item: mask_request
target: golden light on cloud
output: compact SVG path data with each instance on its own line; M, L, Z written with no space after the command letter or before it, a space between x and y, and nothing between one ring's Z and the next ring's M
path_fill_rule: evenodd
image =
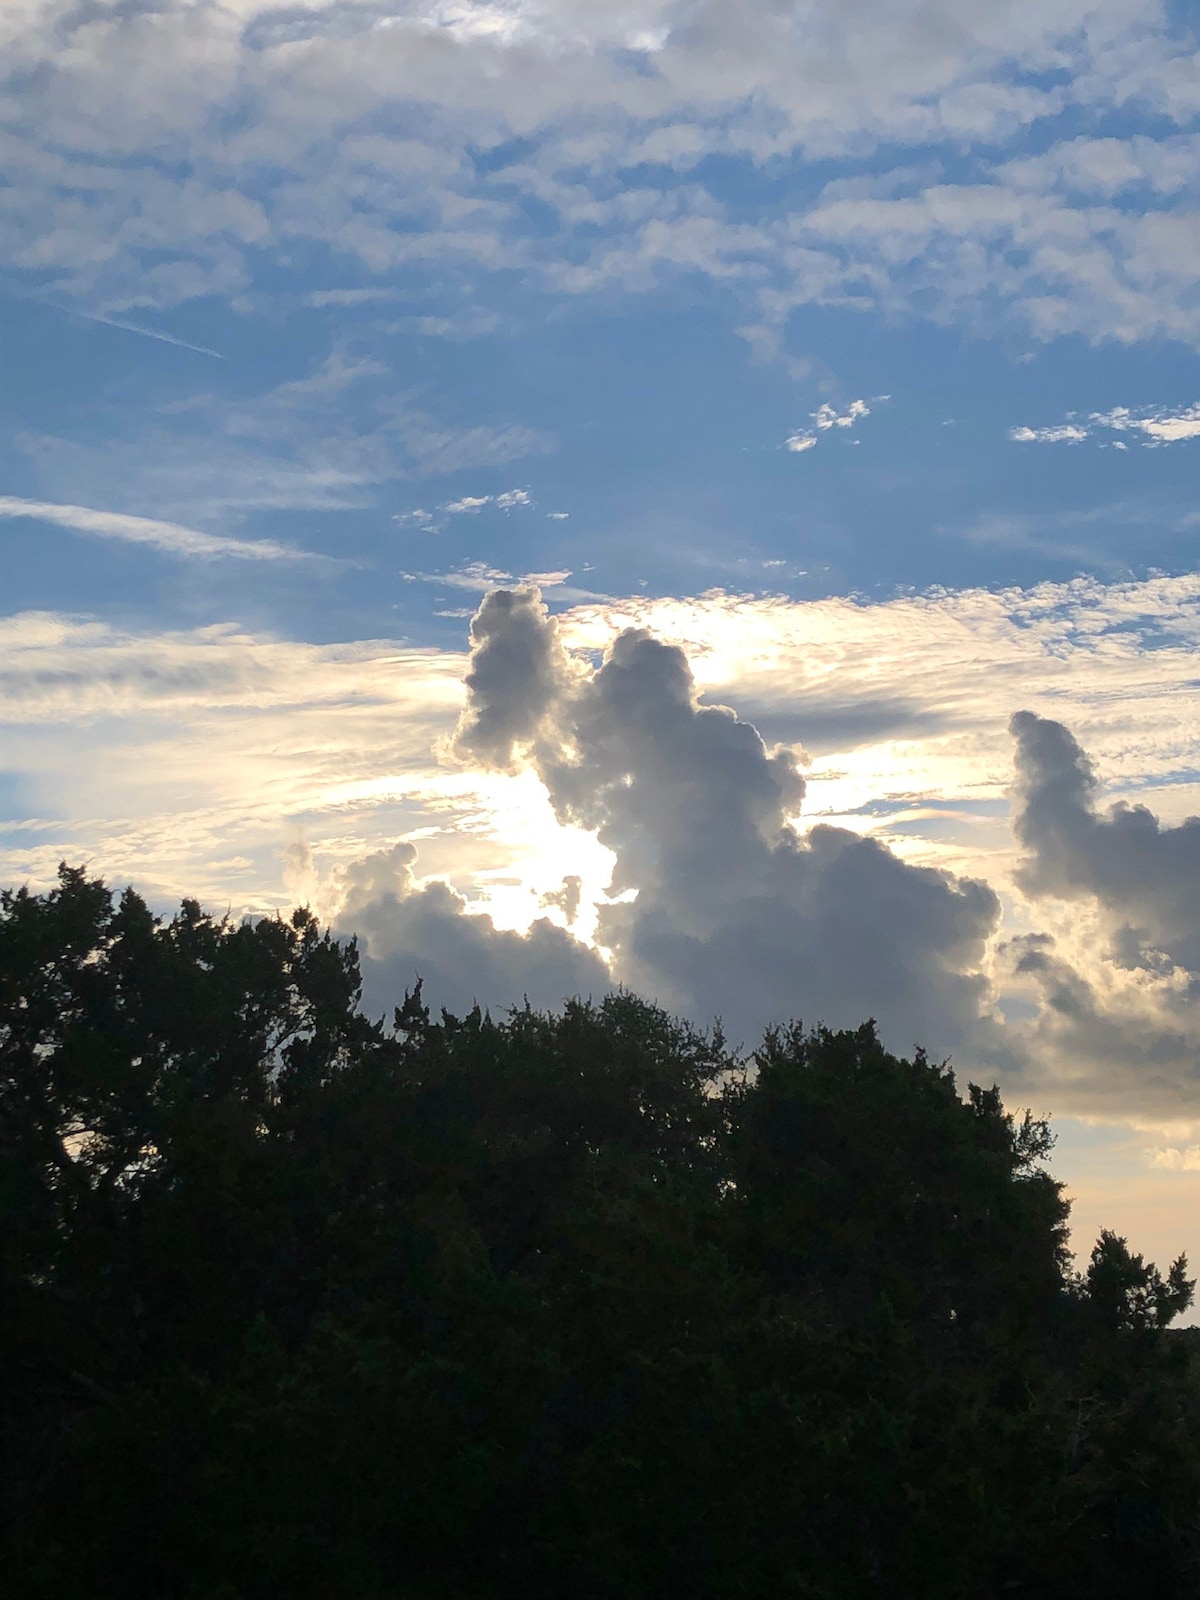
M594 842L561 833L535 780L500 779L445 766L434 756L461 709L465 653L402 649L387 640L314 647L217 626L167 635L122 633L99 623L38 613L0 625L6 760L28 814L3 832L0 861L6 877L47 881L60 857L85 855L118 877L139 875L166 896L197 888L245 907L279 903L285 894L277 855L299 824L317 849L342 860L387 838L425 830L420 870L448 876L513 927L529 919L548 883L576 871L592 886L606 868ZM803 602L722 594L575 606L559 616L565 644L587 657L632 625L685 648L703 698L729 704L759 727L767 741L805 747L808 789L800 826L819 818L888 838L903 855L991 873L1007 844L1002 808L1011 773L1008 714L1025 705L1068 717L1114 787L1154 784L1156 807L1168 821L1200 809L1200 716L1189 694L1200 635L1200 578L1189 577L1107 586L1088 580L1027 591L938 593L869 604L843 599ZM1142 648L1138 630L1155 633L1153 650ZM62 795L72 796L70 816L58 814Z

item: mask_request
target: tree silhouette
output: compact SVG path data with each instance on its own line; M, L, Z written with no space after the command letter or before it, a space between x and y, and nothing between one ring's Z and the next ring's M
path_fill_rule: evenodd
M1006 1112L995 1088L959 1092L948 1067L885 1052L871 1024L850 1032L778 1028L749 1060L629 994L567 1003L559 1014L432 1016L417 988L384 1024L361 1015L356 949L324 935L308 913L233 925L186 901L171 920L67 867L52 893L0 895L0 1124L4 1569L14 1594L387 1600L450 1596L1073 1595L1197 1593L1200 1456L1190 1344L1166 1330L1193 1294L1182 1257L1164 1275L1106 1232L1081 1276L1070 1269L1063 1190L1044 1167L1053 1139L1045 1123Z

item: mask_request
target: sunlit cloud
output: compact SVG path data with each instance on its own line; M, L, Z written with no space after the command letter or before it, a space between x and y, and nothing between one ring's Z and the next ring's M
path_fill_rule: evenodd
M699 600L568 601L559 621L567 645L586 655L605 648L623 627L642 627L685 648L702 693L736 708L771 740L797 744L809 754L802 826L821 818L885 837L908 859L994 876L1005 872L1013 851L1004 817L1013 768L1007 716L1022 707L1062 716L1101 763L1110 792L1135 796L1153 791L1155 808L1168 822L1200 809L1200 714L1190 715L1200 624L1200 579L1189 575L1122 585L1088 580L999 593L986 590L911 596L873 605L844 599L804 602L716 594ZM371 785L408 772L418 808L458 804L432 751L457 716L466 655L455 651L416 651L385 642L313 647L219 626L183 634L125 633L93 621L26 613L0 626L6 765L23 783L31 821L0 855L9 875L46 870L82 847L186 892L192 870L206 884L209 835L227 837L222 858L246 825L259 841L282 834L297 815L324 815L332 794L356 819L336 830L352 851L391 823L371 820ZM424 580L478 596L510 578L482 564ZM137 852L116 842L135 813L143 840Z

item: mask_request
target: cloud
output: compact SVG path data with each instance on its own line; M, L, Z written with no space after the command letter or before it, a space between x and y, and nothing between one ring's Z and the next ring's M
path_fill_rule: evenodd
M701 1019L721 1010L739 1038L774 1014L856 1021L872 1009L896 1042L952 1052L961 1073L1006 1073L1010 1090L1052 1110L1110 1117L1152 1107L1161 1119L1187 1115L1200 1048L1189 953L1166 896L1180 869L1140 868L1152 902L1121 901L1093 863L1082 886L1051 879L1031 898L1012 884L1024 850L1007 822L1014 752L1007 719L1014 706L1069 723L1114 794L1152 806L1163 837L1200 810L1200 717L1192 691L1200 639L1200 578L1190 574L1117 584L1086 580L1013 591L934 592L877 603L744 598L589 600L549 620L530 596L491 597L476 620L471 650L415 650L388 638L319 647L227 626L168 633L131 633L91 619L32 614L0 620L0 731L11 820L0 820L0 881L51 883L59 859L85 859L118 884L133 879L163 905L188 892L240 914L290 904L279 853L301 832L325 867L311 894L323 917L346 899L337 873L404 840L419 848L422 875L452 883L472 914L472 936L524 930L540 902L556 925L565 922L564 879L582 879L571 931L611 953L614 975ZM1111 817L1093 794L1075 802L1103 831ZM438 759L458 726L457 762Z
M506 512L517 507L526 507L532 505L532 497L527 490L518 488L494 495L468 496L455 501L443 504L439 509L447 515L475 514L492 504Z
M1119 920L1126 952L1147 946L1200 978L1200 817L1189 817L1174 827L1163 827L1148 806L1118 800L1103 813L1095 809L1098 786L1094 766L1069 730L1059 722L1020 711L1010 724L1016 743L1015 835L1027 853L1017 878L1026 895L1072 898L1092 897Z
M506 513L515 508L533 506L532 497L528 490L518 488L493 495L468 496L438 505L436 514L420 508L397 514L393 520L401 524L411 524L432 532L441 532L444 517L476 515L491 505ZM499 582L509 578L509 574L497 574Z
M258 393L234 399L220 392L198 392L159 410L147 421L128 425L114 438L21 435L17 442L53 498L87 503L119 497L136 512L154 518L198 515L211 522L239 519L251 510L344 510L373 504L380 485L474 469L499 468L522 456L549 453L555 442L544 433L507 420L461 426L444 423L396 389L393 373L381 362L336 349L305 372Z
M748 15L732 0L678 8L666 0L449 6L427 0L392 9L337 0L286 14L264 0L219 7L164 0L152 14L133 6L67 12L49 3L5 8L0 83L11 107L0 149L7 181L0 207L0 241L10 270L37 288L109 315L206 296L244 299L288 289L318 305L368 305L373 286L314 291L304 272L342 262L348 278L422 275L444 300L446 280L520 277L567 294L626 285L632 293L697 271L720 283L768 341L794 304L860 305L973 323L997 303L1038 336L1197 338L1191 211L1197 164L1179 130L1197 114L1192 40L1170 7L1127 0L1062 0L1032 8L1015 0L924 0L910 7L833 8L809 0ZM1125 139L1063 139L1032 161L996 160L1033 126L1116 111L1147 126ZM755 178L766 168L790 179L747 223L704 181L705 156ZM426 305L415 331L462 337L461 309ZM862 193L812 191L831 161L840 161ZM964 181L918 183L950 145ZM487 329L496 313L473 291L471 318Z
M556 600L588 600L603 598L594 592L564 587L572 574L569 568L524 574L519 577L481 561L466 564L459 570L437 573L405 572L401 575L406 581L427 583L483 594L503 584L535 585L540 589L556 589Z
M120 318L100 315L75 307L70 309L72 315L80 316L88 320L220 360L226 359L222 353L210 347L189 341L168 333Z
M342 868L336 877L342 900L334 916L334 926L365 941L363 968L364 1006L369 1013L388 1013L420 976L426 1002L461 1012L475 1003L499 1012L526 998L536 1007L558 1007L565 998L578 995L599 997L613 986L609 971L597 954L547 918L538 918L524 933L498 929L486 913L471 914L463 897L442 881L419 884L413 872L417 851L410 842L401 842Z
M1059 443L1063 442L1072 443L1083 442L1089 435L1089 429L1072 423L1036 429L1025 426L1011 428L1008 435L1013 442Z
M1176 409L1147 407L1137 412L1119 406L1107 412L1092 412L1083 423L1076 420L1063 424L1037 428L1022 426L1009 429L1009 438L1015 442L1032 443L1077 443L1087 439L1099 430L1142 435L1142 444L1154 447L1200 438L1200 403ZM1114 448L1126 448L1122 441L1114 441Z
M1092 923L1090 939L1061 916L1058 934L1040 933L1019 936L1005 949L1015 977L1031 979L1040 994L1040 1014L1027 1028L1031 1057L1060 1079L1078 1102L1093 1109L1122 1101L1138 1105L1144 1114L1179 1112L1191 1104L1200 1081L1200 816L1165 827L1147 806L1118 800L1101 812L1096 805L1099 788L1095 767L1070 731L1059 721L1020 711L1011 721L1016 750L1013 828L1026 853L1017 872L1018 887L1037 904L1058 901L1081 907L1084 927Z
M448 515L475 514L491 502L492 496L483 496L481 497L465 497L457 501L447 503L439 508Z
M803 453L815 447L821 434L835 429L842 430L853 427L856 422L870 414L870 408L864 400L858 399L850 402L845 411L841 412L827 401L811 414L815 430L800 430L788 437L785 442L785 448L794 453ZM879 396L880 400L886 400L889 396Z
M816 426L819 431L827 431L834 428L846 429L852 426L861 418L870 414L870 409L864 400L859 399L851 402L844 413L840 413L831 403L823 403L813 415Z
M581 905L583 889L583 880L579 874L569 874L564 876L561 887L557 890L548 891L539 896L539 904L543 907L561 909L568 927L572 926L576 921Z
M1200 1171L1200 1145L1193 1145L1186 1148L1164 1147L1155 1150L1152 1155L1152 1165L1157 1168L1174 1171L1185 1171L1189 1172Z
M1175 412L1165 410L1149 411L1139 416L1125 408L1117 408L1105 414L1093 414L1091 420L1096 425L1122 432L1142 433L1148 442L1160 445L1200 438L1200 402Z
M319 647L230 624L179 631L127 630L87 618L29 612L0 620L0 743L8 782L19 784L21 829L0 827L0 881L52 882L58 859L87 857L113 876L161 886L168 900L186 892L259 910L281 903L273 850L300 818L328 861L343 862L413 829L436 827L421 849L427 870L485 890L497 866L544 890L580 868L581 839L563 844L542 788L437 766L431 748L454 730L468 657L460 650L416 650L388 637ZM701 699L732 706L770 742L802 740L808 750L806 817L879 837L906 860L1006 884L1013 846L1004 817L1012 767L1008 715L1022 705L1066 719L1125 795L1147 799L1171 823L1200 810L1200 714L1193 691L1200 636L1200 576L1185 574L1112 584L1089 578L1024 590L935 592L870 603L844 598L806 601L712 593L702 598L578 599L554 590L561 639L571 658L594 664L623 630L644 629L685 651ZM253 872L232 875L211 865L237 854L254 858ZM512 900L510 926L528 919ZM464 601L495 585L482 578Z
M487 596L470 624L471 654L467 678L468 704L454 738L459 756L486 766L512 771L521 751L553 732L553 716L569 682L570 668L553 627L547 621L537 588L495 591Z
M53 503L0 495L0 518L27 519L51 524L92 537L145 545L179 558L207 560L226 559L261 561L289 561L326 559L271 540L243 540L200 532L173 522L74 505Z
M468 702L455 742L460 756L511 771L527 762L544 782L560 821L591 830L615 856L609 903L600 907L596 942L610 952L614 977L698 1017L720 1013L734 1032L752 1041L766 1023L795 1015L839 1025L873 1012L891 1040L948 1048L985 1031L991 998L979 967L999 914L997 898L985 884L905 864L884 846L845 829L818 825L802 838L795 827L806 785L794 750L768 750L756 729L725 707L700 704L685 653L635 628L618 633L597 669L571 660L535 589L489 594L473 622Z

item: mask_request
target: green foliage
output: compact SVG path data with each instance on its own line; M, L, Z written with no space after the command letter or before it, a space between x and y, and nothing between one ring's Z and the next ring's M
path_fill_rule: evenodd
M1082 1277L1070 1271L1062 1187L1045 1171L1050 1129L1006 1113L995 1088L960 1094L948 1068L884 1051L871 1024L852 1032L776 1030L749 1062L628 994L544 1014L431 1016L417 989L384 1027L361 1016L356 951L323 935L307 913L235 927L186 902L171 921L65 867L55 892L0 896L0 1126L4 1571L11 1593L36 1600L118 1593L167 1600L429 1600L433 1597L825 1596L1194 1595L1200 1578L1200 1454L1192 1341L1166 1330L1193 1295L1182 1258L1163 1275L1106 1232Z

